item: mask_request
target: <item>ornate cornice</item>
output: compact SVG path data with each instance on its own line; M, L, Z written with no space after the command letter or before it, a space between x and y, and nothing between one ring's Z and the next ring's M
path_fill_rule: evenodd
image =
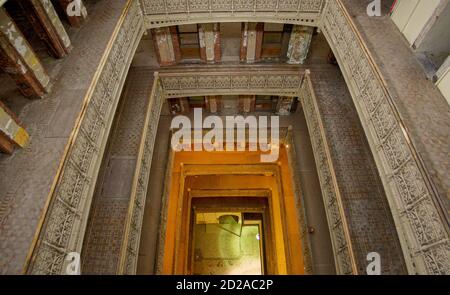
M203 70L200 72L190 72L182 71L165 73L161 71L160 75L162 86L168 98L192 96L223 95L267 95L298 96L299 89L302 78L302 74L298 69L281 71L265 70L232 69L228 71L219 71Z
M208 23L213 22L247 22L245 21L260 22L291 23L300 25L317 26L325 0L139 0L142 8L147 28L151 28L182 24Z

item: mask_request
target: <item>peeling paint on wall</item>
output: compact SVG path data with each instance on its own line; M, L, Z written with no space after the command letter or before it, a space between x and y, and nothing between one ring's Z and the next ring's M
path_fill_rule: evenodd
M314 28L312 27L303 26L295 25L292 30L291 37L289 44L287 56L288 58L288 63L293 64L304 64L308 55L312 39Z

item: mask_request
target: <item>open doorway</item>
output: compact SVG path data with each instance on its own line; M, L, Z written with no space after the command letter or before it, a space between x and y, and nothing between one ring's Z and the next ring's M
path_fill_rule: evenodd
M268 225L265 216L266 200L242 198L235 199L233 206L228 206L221 201L220 207L217 198L205 198L193 202L192 214L191 247L191 270L194 275L263 275L267 273L265 255L267 248ZM248 202L255 204L252 209L248 207Z

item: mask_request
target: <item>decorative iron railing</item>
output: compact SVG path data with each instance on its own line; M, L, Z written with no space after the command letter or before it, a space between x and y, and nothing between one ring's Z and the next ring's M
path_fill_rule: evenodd
M150 97L140 144L139 152L136 164L135 174L133 179L129 207L125 224L125 230L119 266L119 274L135 274L137 269L138 253L147 192L154 147L157 133L159 119L163 103L165 98L164 91L157 73L156 72L152 92Z
M136 1L129 0L116 27L86 96L78 124L70 140L70 144L63 164L57 177L57 183L50 194L49 199L49 205L46 209L44 222L38 230L39 235L33 250L27 270L28 274L66 274L66 267L71 262L65 260L69 253L81 253L84 234L97 177L108 137L126 75L135 51L144 32L144 28L141 13Z
M170 25L207 22L231 22L254 21L302 24L306 25L316 26L323 8L325 0L140 0L141 6L146 22L148 28L158 27Z
M324 202L324 205L328 223L336 267L337 274L356 274L357 270L353 251L346 217L334 167L327 137L320 114L316 96L310 78L308 71L302 83L300 94L302 104L310 135L312 145Z
M204 70L200 72L161 72L160 76L162 84L168 98L192 96L219 95L276 95L297 97L302 79L303 74L298 69L284 70L258 69L254 70L230 68L229 70L225 71Z

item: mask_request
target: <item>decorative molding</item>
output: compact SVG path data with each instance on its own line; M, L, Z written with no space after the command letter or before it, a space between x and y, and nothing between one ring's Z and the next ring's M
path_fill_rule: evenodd
M162 85L168 98L192 96L227 95L279 95L297 97L302 78L302 74L298 69L287 71L267 71L255 70L251 71L242 69L238 70L234 69L226 72L215 71L189 72L184 71L174 72L161 72L160 77L162 81Z
M418 153L413 146L411 138L386 87L381 74L369 53L350 16L340 0L327 1L323 14L322 30L334 52L340 65L356 107L377 165L397 228L408 268L409 274L450 274L450 249L449 228L444 216L445 212L439 206L437 199L437 194Z
M67 263L65 260L67 253L76 252L80 253L96 180L107 140L126 75L135 51L144 31L142 14L136 1L128 1L105 52L95 77L88 92L78 126L71 139L71 144L65 157L65 161L57 178L57 184L50 195L50 202L45 214L45 220L39 231L38 239L34 247L27 270L28 274L64 274Z
M13 112L5 105L0 101L0 151L8 153L12 153L16 145L17 146L23 148L28 144L29 139L29 135L21 122Z
M311 26L317 26L325 0L140 0L147 28L152 28L164 26L188 24L220 22L263 22L288 23Z
M20 92L27 97L31 97L42 98L51 88L50 78L48 75L41 62L13 19L9 15L4 7L0 7L0 66L5 73L9 74L19 88Z
M138 158L131 192L129 208L127 218L125 225L125 231L119 266L119 274L131 275L136 274L139 255L139 247L147 193L154 147L155 143L160 115L165 96L158 74L156 71L153 88L143 130Z
M321 188L324 201L324 205L328 223L334 256L337 274L357 274L357 270L354 256L351 245L351 241L342 201L332 160L329 146L317 103L315 94L310 80L309 73L307 72L301 87L300 95L309 131L319 178Z

